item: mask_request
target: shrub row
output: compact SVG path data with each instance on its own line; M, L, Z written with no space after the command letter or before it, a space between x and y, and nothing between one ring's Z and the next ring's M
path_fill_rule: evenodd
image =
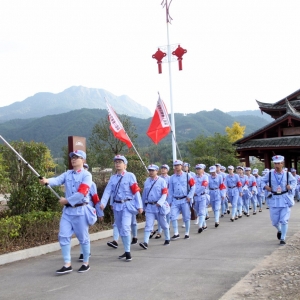
M59 225L61 214L61 212L55 212L51 211L45 212L39 211L35 211L23 215L11 216L8 215L0 217L0 255L11 252L47 244L57 242L58 238ZM90 227L90 234L104 230L112 229L113 217L112 211L109 204L104 211L105 215L104 222L97 221L94 225ZM137 215L137 221L140 222L145 220L144 215Z

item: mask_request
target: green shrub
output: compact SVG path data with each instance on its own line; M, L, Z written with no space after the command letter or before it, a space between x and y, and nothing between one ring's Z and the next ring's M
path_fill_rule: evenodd
M57 212L43 212L32 212L27 214L16 216L7 216L3 218L0 218L0 254L1 254L27 248L33 247L44 244L50 243L57 240L57 237L59 228L59 224L61 213Z

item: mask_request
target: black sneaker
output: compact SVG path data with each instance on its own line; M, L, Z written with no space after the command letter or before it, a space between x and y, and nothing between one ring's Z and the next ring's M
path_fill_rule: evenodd
M63 267L55 272L58 274L65 274L73 271L72 266L67 267L63 266Z
M158 229L156 229L156 230L151 232L149 238L151 239L154 235L157 231L158 233Z
M201 233L203 230L203 228L199 228L198 231L198 233Z
M269 209L269 207L266 207L266 209Z
M132 240L131 245L133 245L137 244L138 239L133 237Z
M171 239L174 240L181 238L180 237L180 235L178 234L176 235L174 234Z
M219 225L220 224L216 222L215 225L215 227L218 227Z
M279 240L281 239L281 231L278 231L277 234L278 241Z
M83 262L83 254L80 254L79 258L78 259L78 260ZM91 253L88 255L91 256Z
M256 211L255 212L254 210L253 215L256 215Z
M245 215L248 217L250 217L250 214L248 213Z
M165 246L170 245L170 240L165 240L164 244L163 245Z
M238 215L238 218L242 218L242 215Z
M206 215L205 220L209 220L210 218L211 217L207 216Z
M287 243L283 240L280 240L280 245L285 245Z
M126 258L126 251L125 253L118 257L120 259Z
M238 217L236 215L234 219L237 220L238 220Z
M234 218L230 218L230 221L233 222L234 222Z
M81 273L83 273L89 271L90 270L90 266L88 265L84 265L84 264L79 268L78 272Z
M107 245L110 247L114 248L118 248L118 243L115 241L111 241L113 242L107 242Z
M127 263L128 262L132 260L131 253L129 252L125 252L126 258Z
M184 239L189 239L190 238L189 235L185 235Z
M222 214L221 217L222 218L225 216Z
M204 232L206 229L207 231L207 226L206 226L202 228Z
M249 210L252 210L252 207L249 207Z
M148 250L148 244L146 242L142 242L138 244L142 247L142 248L146 250L147 248Z
M228 208L227 210L227 214L230 214L230 210Z

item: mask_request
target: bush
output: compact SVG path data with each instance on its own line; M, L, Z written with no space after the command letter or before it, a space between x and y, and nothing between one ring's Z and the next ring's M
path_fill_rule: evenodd
M0 254L37 246L57 241L58 232L59 228L59 224L61 213L57 212L32 212L27 214L16 216L7 216L0 219Z
M0 145L0 150L3 157L3 163L7 164L7 171L10 182L10 190L8 191L10 194L8 205L13 215L18 215L28 213L35 210L37 211L60 210L57 199L51 192L50 190L39 184L39 180L36 175L29 167L29 165L41 176L49 177L53 174L51 171L55 165L51 157L49 149L43 143L27 142L20 141L22 142L12 142L11 145L22 157L28 164L27 164L22 160L10 149L4 145Z

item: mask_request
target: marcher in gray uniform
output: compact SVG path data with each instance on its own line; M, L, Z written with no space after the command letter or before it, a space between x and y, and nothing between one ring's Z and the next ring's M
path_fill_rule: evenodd
M252 173L256 179L257 191L257 201L259 209L259 212L262 212L262 205L264 198L264 191L262 187L263 185L262 186L261 176L259 176L258 171L258 169L253 169Z
M275 170L273 170L269 173L265 175L262 179L265 185L263 188L271 192L271 196L269 199L270 216L273 226L277 227L277 237L280 241L280 245L284 245L287 243L285 241L288 228L288 223L290 215L290 209L294 204L294 191L296 187L297 183L295 179L290 172L283 171L284 157L280 155L272 156L272 160L274 164Z
M248 176L248 189L250 192L251 193L250 200L252 204L253 208L253 215L256 215L257 205L257 187L256 178L251 173L251 168L246 166L245 171L246 176ZM241 212L240 213L241 215Z
M235 220L239 219L237 218L240 217L241 219L242 212L242 210L247 217L249 217L250 216L249 211L249 206L251 194L249 191L248 186L248 176L244 174L244 168L240 166L239 166L236 168L239 175L241 184L242 184L242 196L239 197L238 202L238 209L236 217L235 215Z
M94 224L97 219L95 209L89 205L89 191L92 184L92 175L86 170L84 170L83 165L86 158L86 153L81 150L76 150L76 151L69 153L73 170L69 170L65 172L57 177L48 179L44 178L40 180L40 184L48 184L51 186L59 186L64 184L65 188L65 197L61 197L59 203L64 206L63 213L60 222L60 227L58 236L64 262L64 266L55 272L58 274L63 274L71 272L73 270L71 264L71 238L74 233L78 239L83 251L83 264L78 271L80 273L87 272L90 268L89 263L90 247L89 226Z
M210 201L209 191L208 186L208 177L204 172L204 165L202 164L197 164L195 167L196 172L196 176L194 177L195 183L195 192L194 197L195 203L194 207L196 212L199 219L199 224L198 233L200 233L206 228L207 228L205 220L206 210L207 207Z
M225 198L226 194L226 186L224 185L222 176L218 175L216 172L216 166L212 166L209 168L210 174L208 178L208 183L210 198L210 202L212 209L214 213L215 223L215 227L218 227L220 223L219 222L221 204L221 200Z
M230 212L228 204L228 197L227 188L226 191L226 196L224 200L224 208L223 206L224 210L222 212L221 217L227 213L228 214L230 214ZM225 166L221 166L220 169L221 172L225 174L225 178L226 176L227 175L229 174L227 173L226 172L226 168Z
M296 169L292 168L290 169L292 170L290 170L292 174L295 178L297 182L297 186L295 190L295 198L299 203L300 199L300 176L296 173Z
M130 249L131 230L132 216L143 212L143 206L140 194L140 188L139 188L134 174L126 171L127 159L122 155L116 155L114 158L115 167L117 174L112 175L104 191L101 201L101 209L103 210L112 196L113 196L113 206L115 222L121 237L125 251L123 255L119 256L119 260L125 258L127 262L132 260Z
M241 184L239 175L234 173L234 168L232 165L228 166L228 173L225 178L225 183L227 187L227 194L232 207L232 216L230 219L233 223L237 212L238 200L242 195L242 182Z
M175 173L170 178L169 183L169 187L168 202L171 207L171 217L170 217L174 231L173 240L180 238L178 230L178 223L177 219L181 211L185 225L185 239L189 239L190 222L190 218L191 214L190 207L192 203L195 189L195 185L194 178L188 173L182 172L182 161L177 160L172 163L175 168Z
M169 169L170 169L168 165L166 164L162 164L160 168L160 177L164 179L166 181L167 187L168 189L169 185L169 181L170 177L168 174ZM163 231L160 225L158 223L157 235L156 233L155 239L157 239L161 238L162 231ZM166 216L167 223L168 223L170 227L170 214L169 212ZM150 235L150 239L155 233L155 231L152 231Z
M95 208L96 209L96 213L99 221L102 221L103 219L104 214L102 210L100 208L100 202L99 197L97 193L97 188L95 182L92 182L91 189L90 187L89 194L89 204L90 206ZM80 249L80 255L78 260L81 261L83 261L83 250L81 246ZM88 171L89 167L87 163L84 163L83 166L84 169ZM90 255L91 257L91 254Z
M144 207L146 218L146 223L144 231L144 242L138 244L144 249L148 249L149 239L151 231L153 228L155 220L159 223L161 227L164 231L165 239L164 245L169 245L170 239L169 225L166 219L166 214L170 212L170 207L166 199L168 191L166 181L162 178L156 175L159 169L157 165L152 164L148 166L149 176L144 183L144 187L142 195L142 199Z

